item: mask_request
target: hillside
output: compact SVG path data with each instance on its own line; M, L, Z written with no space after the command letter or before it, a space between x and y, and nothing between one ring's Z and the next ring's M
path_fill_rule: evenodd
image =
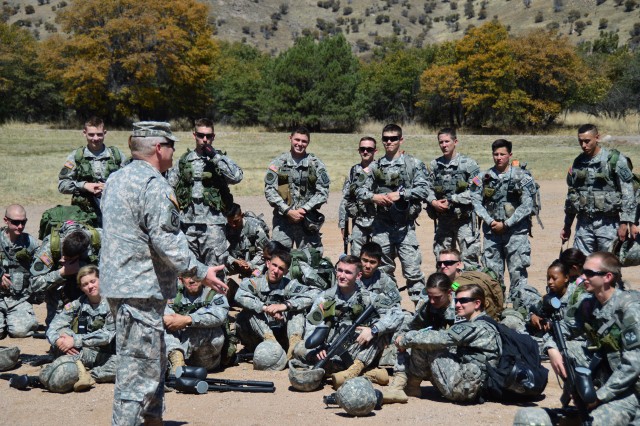
M381 1L359 0L207 0L211 7L211 22L215 24L215 37L224 40L245 42L267 52L277 53L290 47L296 37L309 32L329 34L341 31L354 47L354 52L365 54L387 37L396 35L407 44L417 46L461 38L469 26L478 26L489 20L496 18L509 27L512 33L519 34L533 30L554 27L576 44L597 38L601 30L618 32L621 45L628 43L632 36L640 34L640 0L391 0ZM65 7L73 7L73 0L3 0L2 17L5 21L30 28L41 39L59 30L55 22L55 11Z

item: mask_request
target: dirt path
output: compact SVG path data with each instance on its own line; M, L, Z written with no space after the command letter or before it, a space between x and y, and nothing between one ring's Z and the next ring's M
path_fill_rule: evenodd
M412 398L408 404L386 406L366 418L352 419L344 416L341 409L325 408L321 397L332 392L329 385L314 393L301 393L290 390L286 370L281 372L254 372L250 364L242 364L215 375L222 378L265 380L276 382L275 394L213 393L205 395L188 395L173 393L167 395L164 419L168 425L238 425L316 425L355 424L386 425L397 422L404 424L423 424L434 421L443 426L472 425L510 425L518 406L490 402L480 405L457 405L444 401L428 382L423 382L423 399ZM7 381L0 381L0 411L5 424L26 425L107 425L110 421L113 385L103 384L86 393L59 395L36 389L22 392L9 388ZM532 265L529 269L529 282L544 292L546 268L558 255L560 248L559 234L563 217L562 211L566 187L563 181L542 181L541 185L544 231L534 222L532 245ZM334 260L342 251L342 243L337 225L337 210L340 194L332 193L328 206L322 209L327 218L323 237L326 254ZM435 270L432 251L433 225L423 214L419 221L418 235L423 255L423 270L427 275ZM8 338L0 343L4 346L20 345L23 355L41 355L48 349L45 340ZM264 214L270 222L271 211L263 197L239 197L238 201L245 209ZM546 398L537 405L558 406L560 391L555 376L551 373L546 393ZM28 231L37 235L37 220L45 206L27 206L30 219ZM624 279L637 285L640 281L640 267L624 269ZM39 368L24 364L12 373L37 374ZM43 304L35 307L39 318L43 323L45 314ZM404 307L410 308L411 304L403 300Z

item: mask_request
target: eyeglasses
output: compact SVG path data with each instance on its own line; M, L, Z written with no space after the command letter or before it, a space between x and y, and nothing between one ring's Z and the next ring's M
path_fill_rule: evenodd
M360 153L374 153L376 149L377 148L371 147L359 147L359 149L358 149Z
M174 146L175 142L171 140L168 140L168 141L161 143L158 145L166 146L170 148L174 149Z
M207 133L195 132L196 137L200 139L205 139L212 140L215 138L215 134L213 133Z
M382 141L385 142L396 142L400 140L401 138L401 136L382 136Z
M447 266L451 266L459 262L458 260L442 260L440 261L436 261L436 267L440 267L442 265Z
M591 278L595 276L604 276L610 272L608 271L596 271L588 269L583 269L583 273L587 278Z
M15 226L19 226L20 225L25 226L27 222L27 219L21 220L12 219L5 216L5 219Z
M87 133L86 135L91 138L96 137L100 138L104 136L104 133Z
M462 297L458 298L454 298L455 304L459 303L463 305L464 304L477 300L476 298L468 297Z

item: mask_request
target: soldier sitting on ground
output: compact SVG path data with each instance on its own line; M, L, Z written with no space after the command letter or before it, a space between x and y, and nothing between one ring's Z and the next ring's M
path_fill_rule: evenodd
M227 270L229 275L239 274L241 278L246 278L252 275L256 276L260 275L261 271L264 266L263 251L264 246L269 239L269 230L267 224L258 216L251 212L243 212L239 204L233 203L227 213L227 224L225 227L225 235L230 245L228 249L229 253L226 264Z
M96 383L115 382L115 353L112 343L115 336L115 325L107 301L100 296L100 288L99 269L94 265L88 265L83 267L78 271L77 278L78 285L83 294L80 298L66 304L61 312L57 313L53 319L46 333L47 339L53 348L53 352L56 356L69 355L74 357L79 371L79 378L72 388L77 392L87 390ZM91 368L91 373L87 372L86 368Z

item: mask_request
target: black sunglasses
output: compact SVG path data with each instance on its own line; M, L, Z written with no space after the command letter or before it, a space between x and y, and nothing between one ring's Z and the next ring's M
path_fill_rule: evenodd
M596 271L589 269L583 269L583 273L587 278L591 278L595 276L604 276L610 272L606 271Z
M366 153L364 152L371 153L375 152L375 150L377 148L371 147L359 147L359 149L358 149L360 153Z
M200 139L203 139L208 138L206 139L212 140L215 138L215 134L213 133L207 133L195 132L196 137Z
M382 136L382 141L385 142L396 142L400 140L402 138L399 136Z
M443 260L439 261L436 261L436 267L439 267L440 265L451 266L459 262L458 260Z
M5 216L5 220L6 218L12 225L17 226L21 225L25 226L27 222L27 219L21 220L12 219Z
M454 299L455 303L465 304L477 300L476 298L468 297L459 297L461 298L456 298Z

